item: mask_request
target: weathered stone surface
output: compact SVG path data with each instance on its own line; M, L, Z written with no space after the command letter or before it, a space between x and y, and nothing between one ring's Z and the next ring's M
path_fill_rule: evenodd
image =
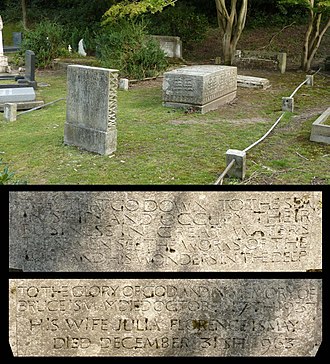
M242 75L238 75L237 78L237 85L238 87L255 88L267 89L271 86L269 80L265 78L255 77Z
M260 192L222 192L218 191L194 192L143 192L139 191L123 192L71 192L11 191L10 196L10 267L27 271L212 271L304 271L312 269L322 269L321 246L322 197L321 192L310 191Z
M211 109L206 107L212 103L216 105L213 109L224 103L217 104L218 100L224 99L228 103L236 97L237 83L237 68L233 67L214 65L197 65L178 69L164 73L163 88L163 96L164 106L175 107L203 107L209 110Z
M18 88L8 88L0 89L0 103L15 103L29 101L33 101L36 99L36 95L34 90L33 87L20 87Z
M17 107L17 110L28 110L35 107L40 106L44 104L44 101L41 100L35 101L18 102L16 103ZM0 103L0 111L4 111L4 103Z
M322 143L330 144L330 125L324 125L324 124L330 117L330 107L329 107L313 122L311 131L310 140L316 142L324 142Z
M182 42L179 37L173 36L152 35L150 36L159 43L160 47L164 52L167 57L174 58L182 58Z
M14 356L219 356L315 356L322 340L322 283L320 279L85 279L11 279L10 284L10 343Z
M16 121L17 117L17 104L11 103L6 103L8 104L4 104L4 118L5 120L10 122L12 121Z
M117 106L118 70L76 65L69 65L67 73L67 84L68 88L67 99L67 107L66 120L64 134L64 143L70 145L74 145L89 151L105 155L111 154L116 150L117 144L116 114Z

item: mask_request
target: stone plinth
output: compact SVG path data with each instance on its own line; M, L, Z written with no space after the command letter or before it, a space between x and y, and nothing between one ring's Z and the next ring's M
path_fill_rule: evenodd
M163 89L163 96L164 106L171 107L192 108L203 113L219 108L222 105L231 101L236 97L237 83L237 67L213 65L200 65L181 68L168 72L164 72Z
M10 196L9 267L26 271L54 272L63 271L117 271L122 272L149 271L213 271L218 272L235 271L305 271L313 269L322 269L322 199L321 192L306 191L260 192L247 191L233 192L210 191L206 192L143 192L139 191L123 192L91 192L11 191Z
M322 341L322 283L319 279L84 279L12 279L9 286L10 292L10 343L14 356L49 356L53 357L102 356L128 356L132 357L147 356L203 356L227 357L232 356L281 356L286 357L315 356Z
M2 55L0 55L0 73L4 73L8 72L8 58L6 56Z
M64 144L77 146L89 151L105 155L109 155L116 150L117 140L116 118L117 106L117 98L118 70L76 65L69 65L67 72L67 109L64 136Z

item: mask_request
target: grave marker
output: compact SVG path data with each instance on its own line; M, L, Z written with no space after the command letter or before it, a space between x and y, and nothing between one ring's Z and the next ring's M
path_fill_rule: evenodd
M121 271L217 271L306 271L312 269L322 269L322 192L304 191L264 192L223 192L219 191L199 192L70 192L12 191L10 195L10 229L9 234L10 268L21 269L25 271Z
M322 341L322 281L318 279L82 279L11 279L9 284L10 294L10 323L9 335L11 348L14 356L48 356L52 357L103 356L164 356L213 356L217 357L244 356L281 356L286 357L315 356Z
M236 97L237 83L237 67L213 65L199 65L197 66L191 66L178 69L164 73L163 88L163 96L164 106L170 107L187 108L192 108L203 113L219 108L222 105L231 101Z
M116 151L117 137L116 119L117 105L118 70L85 66L77 65L69 65L67 72L67 109L64 136L64 144L77 146L89 151L98 153L104 155L108 155Z

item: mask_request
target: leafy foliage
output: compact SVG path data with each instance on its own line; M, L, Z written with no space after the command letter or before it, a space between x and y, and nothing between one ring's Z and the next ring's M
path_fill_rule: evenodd
M4 162L0 158L0 185L11 184L26 184L26 181L18 181L14 180L14 177L15 173L10 171L9 172L9 167L5 165L4 167ZM2 168L4 169L1 170L1 167Z
M47 67L51 65L54 58L67 54L66 43L64 37L64 27L54 22L48 20L44 20L39 23L34 30L29 31L24 33L23 41L21 47L21 54L24 54L26 50L32 50L36 55L36 63L37 67Z
M115 5L111 6L109 10L105 12L104 17L104 24L109 24L107 23L112 22L117 19L123 18L128 16L131 18L135 17L138 15L148 12L155 13L163 10L164 7L171 5L173 6L177 0L132 0L134 1L125 0Z
M197 42L202 41L204 38L209 25L208 21L206 16L197 12L196 8L185 4L178 3L175 8L171 7L156 15L149 15L147 18L149 22L148 26L150 33L160 35L179 36L184 43Z
M97 57L101 60L102 66L110 68L118 68L122 76L140 79L155 76L167 67L165 55L156 42L148 36L144 25L140 22L123 20L104 28L103 30L96 38Z

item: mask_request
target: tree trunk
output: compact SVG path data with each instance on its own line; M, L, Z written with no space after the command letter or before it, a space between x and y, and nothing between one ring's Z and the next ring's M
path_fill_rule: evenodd
M231 4L230 9L227 9L226 2L225 0L215 0L216 4L217 12L218 24L221 29L224 33L222 43L223 48L224 64L228 65L232 65L234 58L237 44L245 25L247 10L248 0L231 0ZM241 3L239 10L237 9L238 3Z
M311 68L312 62L319 47L322 39L327 30L330 26L330 17L324 25L322 31L321 28L322 12L316 13L313 7L314 5L314 0L310 0L310 5L311 5L309 18L309 22L307 30L305 35L305 39L303 49L301 67L303 71L308 72Z
M28 30L27 19L27 13L26 4L26 0L21 0L22 16L22 20L24 29L27 30Z

